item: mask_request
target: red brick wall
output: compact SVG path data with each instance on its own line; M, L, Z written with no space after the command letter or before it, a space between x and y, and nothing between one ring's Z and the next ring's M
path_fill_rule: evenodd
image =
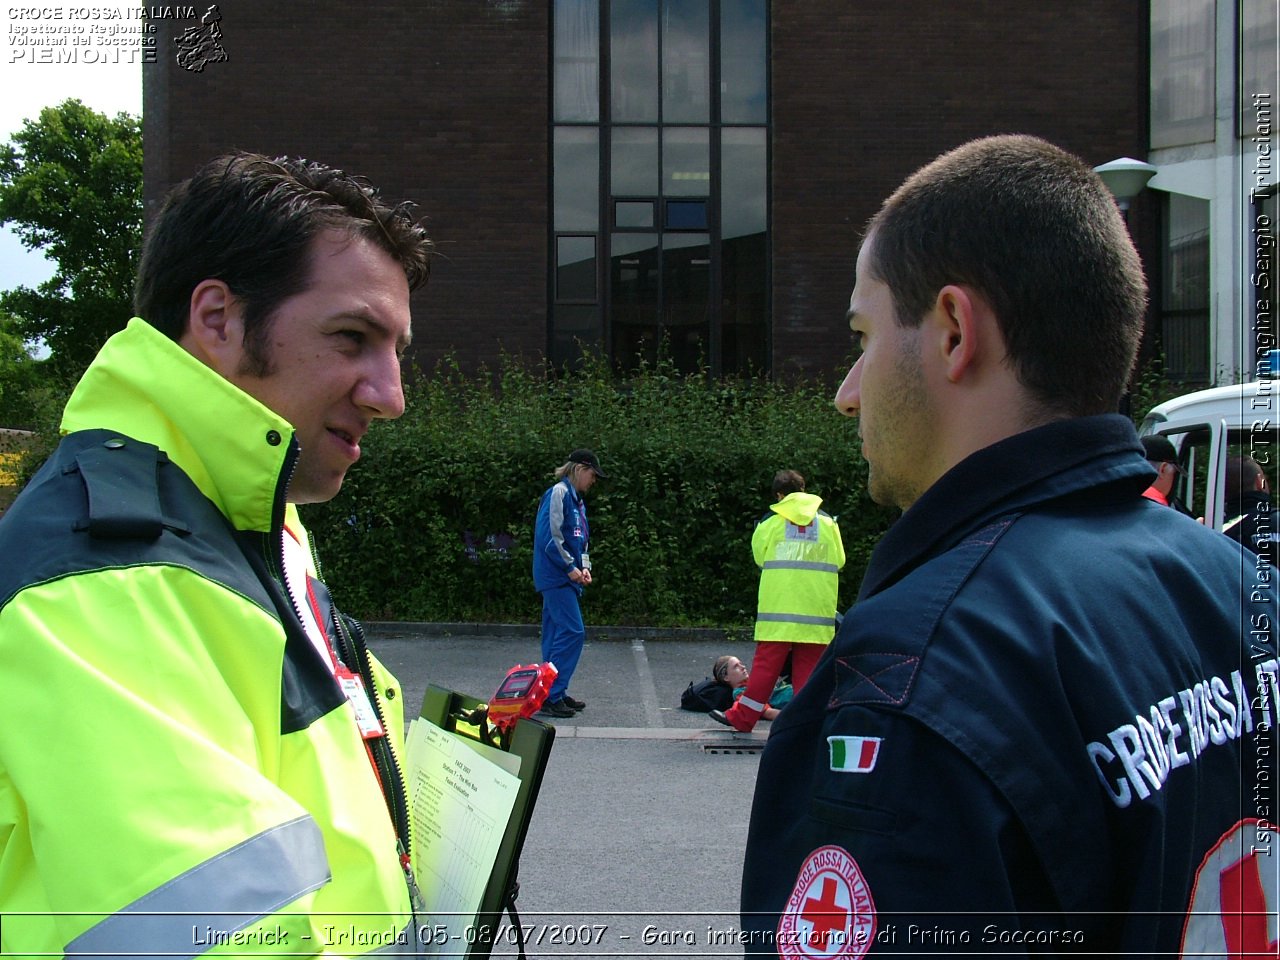
M248 0L221 0L222 34L228 62L211 64L198 74L174 65L172 37L196 21L160 21L158 62L144 69L144 135L146 196L150 210L173 184L189 176L204 161L231 148L304 156L368 177L390 199L418 202L440 251L428 286L414 297L415 355L426 364L450 351L468 366L506 351L542 355L546 342L548 162L548 0L374 0L357 4L324 0L300 5Z
M773 358L775 375L794 369L815 375L830 370L850 352L845 318L861 230L882 201L908 174L943 151L976 136L1013 132L1039 135L1077 153L1093 165L1124 156L1143 157L1146 137L1146 13L1142 0L1074 0L1069 4L992 0L939 3L926 0L827 2L772 0L772 74Z
M146 195L150 204L204 160L231 147L303 155L364 174L392 198L420 202L442 253L427 290L415 297L415 350L424 363L452 350L465 365L494 360L501 351L540 355L545 346L547 315L549 0L377 0L359 5L322 0L300 8L256 0L220 2L226 61L194 74L174 66L172 36L189 22L160 22L160 61L144 70ZM1075 151L1091 163L1143 154L1146 136L1146 0L1076 0L1043 4L1024 0L968 0L942 4L920 0L772 0L772 201L773 363L775 374L835 375L850 346L844 319L861 228L883 197L918 165L970 137L1003 132L1034 132ZM1135 205L1135 233L1152 233L1141 203Z

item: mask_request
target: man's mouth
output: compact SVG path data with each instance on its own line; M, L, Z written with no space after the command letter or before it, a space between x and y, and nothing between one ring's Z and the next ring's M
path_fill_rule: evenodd
M347 449L348 454L354 459L358 459L360 452L359 442L363 435L363 431L354 432L335 427L328 427L328 432L344 445Z

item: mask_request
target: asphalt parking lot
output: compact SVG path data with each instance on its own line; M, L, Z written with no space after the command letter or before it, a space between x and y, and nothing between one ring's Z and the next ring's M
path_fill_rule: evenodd
M570 692L589 706L573 719L555 720L556 738L521 860L518 909L529 938L527 957L741 956L733 935L738 927L738 887L751 798L767 722L746 736L679 708L679 696L689 682L708 676L715 656L730 653L750 662L751 642L727 642L710 633L602 635L591 631ZM415 713L429 683L488 699L510 667L539 661L537 630L384 623L367 625L370 647L401 681L407 713ZM493 955L516 955L509 929L501 933Z

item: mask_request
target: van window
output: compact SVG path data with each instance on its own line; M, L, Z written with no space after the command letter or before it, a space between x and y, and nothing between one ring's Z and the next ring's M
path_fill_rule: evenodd
M1213 515L1206 500L1208 485L1208 471L1210 467L1210 431L1203 426L1183 431L1165 434L1179 451L1179 463L1180 473L1172 491L1174 496L1199 519ZM1247 430L1229 430L1226 456L1251 455L1257 459L1268 477L1270 489L1274 492L1278 489L1277 482L1280 478L1280 459L1274 455L1275 446L1268 444L1260 447L1256 437L1251 437ZM1223 490L1224 520L1230 520L1234 516L1226 516L1230 509L1226 502L1229 493Z

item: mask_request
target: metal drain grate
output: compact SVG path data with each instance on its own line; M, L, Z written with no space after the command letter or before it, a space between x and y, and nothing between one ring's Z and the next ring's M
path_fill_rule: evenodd
M764 746L764 741L745 740L743 741L720 741L712 743L705 742L699 745L702 752L709 754L757 754L761 752Z

